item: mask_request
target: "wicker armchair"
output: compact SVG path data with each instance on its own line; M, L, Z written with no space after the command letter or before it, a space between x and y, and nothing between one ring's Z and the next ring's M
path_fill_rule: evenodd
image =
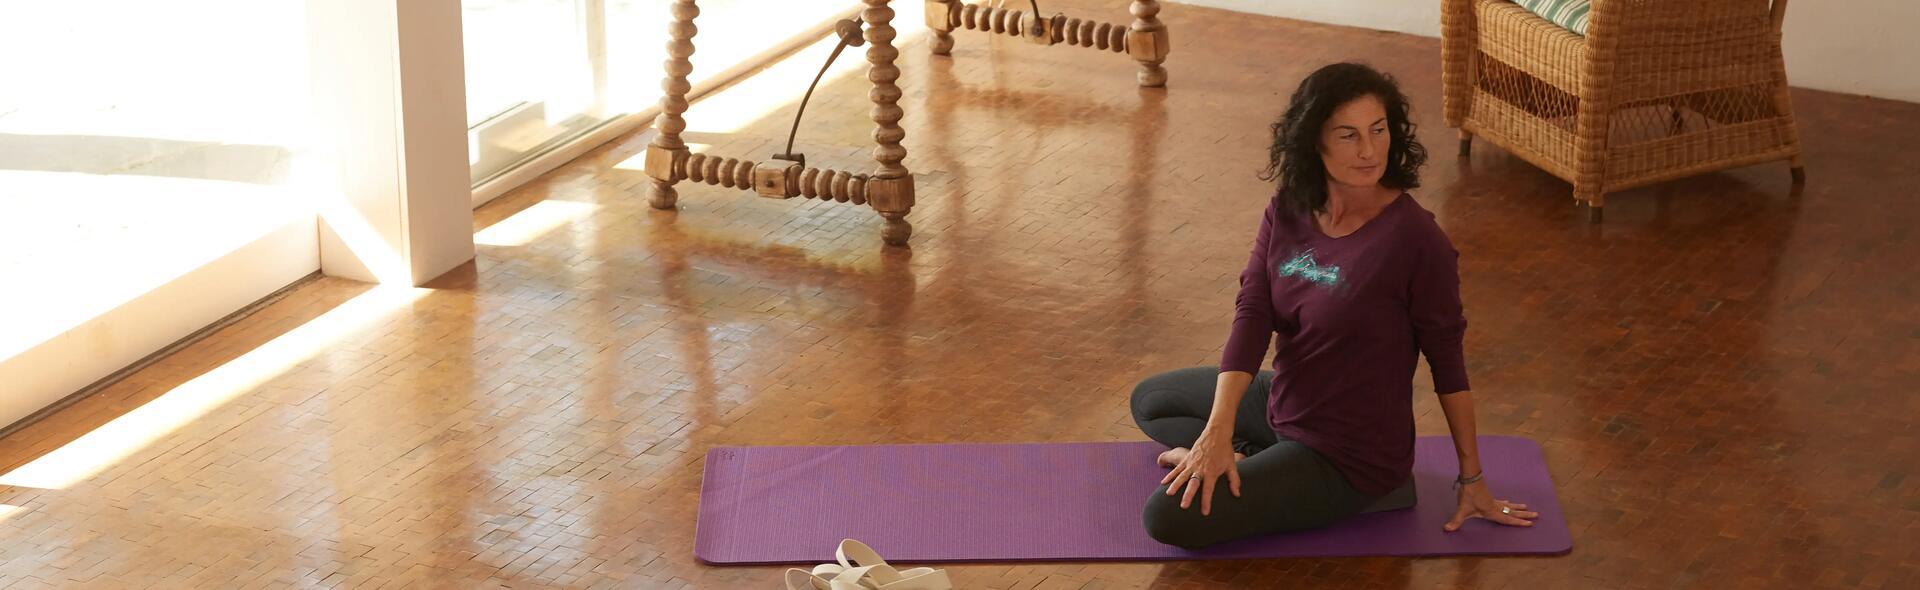
M1590 220L1600 221L1604 194L1677 178L1775 160L1790 160L1794 183L1804 182L1799 143L1791 109L1781 47L1781 28L1787 0L1593 0L1585 37L1552 23L1507 0L1442 0L1444 113L1447 124L1461 130L1461 154L1468 154L1474 134L1573 184L1575 200L1588 206Z

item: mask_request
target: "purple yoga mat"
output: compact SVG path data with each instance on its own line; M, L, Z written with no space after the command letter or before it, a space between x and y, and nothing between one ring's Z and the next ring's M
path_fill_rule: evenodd
M1451 534L1440 529L1456 507L1451 482L1458 471L1450 438L1433 436L1417 438L1414 472L1419 504L1410 509L1361 515L1327 528L1235 541L1192 552L1153 541L1144 530L1141 511L1166 469L1155 467L1153 458L1165 448L1153 442L1034 444L947 444L826 447L716 447L708 452L697 520L695 557L709 564L830 563L841 538L860 539L891 562L1150 560L1292 557L1558 554L1571 550L1571 539L1539 445L1523 437L1485 436L1478 443L1487 478L1498 497L1526 504L1541 515L1532 528L1511 528L1476 519Z

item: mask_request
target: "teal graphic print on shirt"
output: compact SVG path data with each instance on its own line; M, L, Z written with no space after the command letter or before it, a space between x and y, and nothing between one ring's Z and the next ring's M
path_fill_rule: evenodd
M1336 266L1321 266L1313 258L1314 250L1308 249L1299 253L1279 266L1278 273L1281 277L1295 276L1327 288L1334 288L1340 285L1340 268Z

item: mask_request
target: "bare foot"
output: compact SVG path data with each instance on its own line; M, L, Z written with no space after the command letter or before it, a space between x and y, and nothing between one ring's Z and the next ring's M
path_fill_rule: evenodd
M1177 466L1190 453L1189 449L1182 447L1177 447L1164 452L1157 457L1157 464L1162 467L1169 468ZM1235 462L1245 459L1245 455L1237 452L1233 454Z

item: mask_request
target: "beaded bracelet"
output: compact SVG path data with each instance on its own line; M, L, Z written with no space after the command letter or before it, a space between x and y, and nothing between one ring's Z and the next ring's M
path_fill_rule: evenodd
M1480 481L1484 475L1484 470L1470 478L1457 478L1454 483L1454 487L1456 490L1462 486L1471 484Z

